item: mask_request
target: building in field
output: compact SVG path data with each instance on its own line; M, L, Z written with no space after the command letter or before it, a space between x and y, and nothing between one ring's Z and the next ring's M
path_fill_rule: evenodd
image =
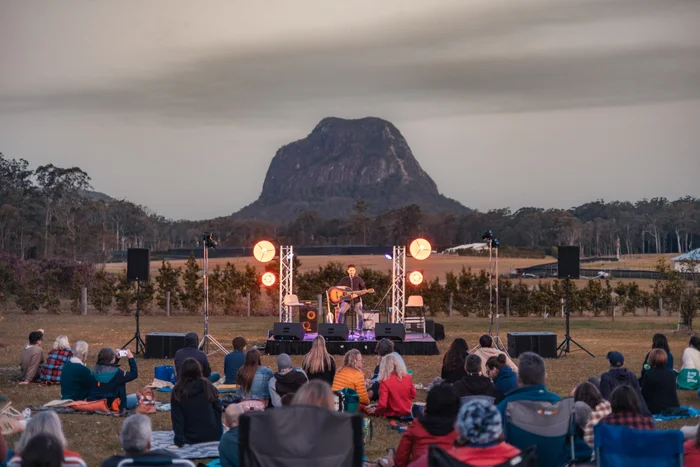
M676 257L672 258L675 270L683 272L693 272L700 273L700 248L696 249Z

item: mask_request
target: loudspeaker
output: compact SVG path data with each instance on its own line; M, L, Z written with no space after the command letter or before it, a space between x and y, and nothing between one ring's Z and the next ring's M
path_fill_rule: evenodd
M289 323L275 322L273 328L273 334L275 340L304 340L305 332L302 326L302 323L296 322Z
M508 346L508 352L512 358L516 358L525 352L533 352L538 354L544 358L557 358L557 335L549 332L512 332L507 334Z
M578 279L580 276L580 250L578 246L560 246L558 249L558 278Z
M149 249L139 248L130 248L127 252L127 279L129 282L140 281L148 281L149 279L150 266L149 253Z
M432 319L426 319L426 333L430 335L436 341L440 340L444 340L445 336L444 329L444 325L437 323Z
M185 335L184 333L170 333L154 332L146 335L146 350L144 354L144 358L172 359L177 351L178 350L184 347Z
M375 327L375 336L377 340L384 338L396 341L403 341L405 338L405 328L403 324L395 323L378 323Z
M317 301L301 301L302 306L299 307L299 321L302 325L303 329L308 333L318 333L318 308Z
M324 338L328 341L348 341L349 332L348 328L346 324L324 323L320 323L318 326L318 334Z

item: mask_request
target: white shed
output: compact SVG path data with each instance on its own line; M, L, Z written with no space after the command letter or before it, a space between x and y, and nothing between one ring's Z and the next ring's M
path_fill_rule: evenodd
M696 249L676 257L672 258L675 270L683 272L695 272L700 273L700 248Z

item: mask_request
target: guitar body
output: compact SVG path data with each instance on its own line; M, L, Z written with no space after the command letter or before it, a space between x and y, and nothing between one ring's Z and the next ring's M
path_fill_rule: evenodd
M330 303L337 304L345 300L349 300L353 298L357 298L367 293L374 293L374 289L370 289L359 291L354 292L348 287L333 286L328 291L328 296Z

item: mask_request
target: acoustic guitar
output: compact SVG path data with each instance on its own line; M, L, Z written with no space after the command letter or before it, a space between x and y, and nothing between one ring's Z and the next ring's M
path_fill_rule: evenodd
M341 301L345 301L362 296L362 295L375 292L374 289L369 289L357 291L353 291L348 287L333 286L328 291L329 301L334 304L340 303Z

